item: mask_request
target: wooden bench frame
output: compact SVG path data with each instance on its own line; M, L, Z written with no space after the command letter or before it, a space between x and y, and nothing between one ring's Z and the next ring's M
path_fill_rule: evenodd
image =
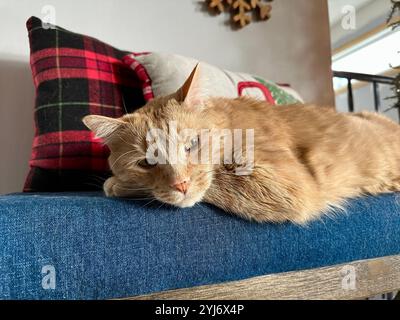
M229 299L233 300L250 299L361 299L384 293L392 292L400 289L400 255L363 260L327 267L255 277L243 280L211 285L165 291L156 293L128 298L141 300L156 299L197 299L201 300L212 299L218 300Z

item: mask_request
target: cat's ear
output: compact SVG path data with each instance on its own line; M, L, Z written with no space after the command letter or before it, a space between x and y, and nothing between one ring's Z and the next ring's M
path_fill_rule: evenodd
M193 70L181 88L179 88L175 95L176 99L180 102L184 102L190 106L197 106L202 104L203 100L204 94L201 82L201 67L199 63L198 63Z
M97 137L104 139L106 143L110 141L114 135L116 131L117 131L127 124L124 120L118 119L97 115L89 115L82 119L83 123L92 131L94 132Z

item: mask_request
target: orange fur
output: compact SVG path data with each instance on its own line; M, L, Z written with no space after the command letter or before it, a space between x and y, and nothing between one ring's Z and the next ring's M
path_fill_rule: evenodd
M327 213L332 206L339 207L348 199L362 195L400 191L400 126L384 117L373 113L342 114L328 108L309 105L274 106L248 98L227 99L223 98L188 98L189 92L182 93L182 89L173 95L154 99L142 108L117 120L96 116L87 116L84 121L88 127L104 138L111 151L109 162L114 176L105 182L104 189L107 196L131 197L141 195L181 207L191 206L200 201L208 202L244 218L261 222L292 222L302 224ZM150 168L142 168L137 164L144 159L147 146L146 133L149 128L160 128L167 131L167 123L172 120L177 122L179 135L184 128L191 128L197 132L202 129L254 129L254 168L251 174L243 176L236 175L234 170L237 164L160 164ZM185 195L171 188L172 181L190 176L190 187ZM184 148L192 136L183 138L177 148ZM197 83L195 94L199 92Z

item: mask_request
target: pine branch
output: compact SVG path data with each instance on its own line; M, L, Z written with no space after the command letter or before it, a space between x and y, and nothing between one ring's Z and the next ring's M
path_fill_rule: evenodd
M392 28L392 30L395 30L396 28L400 27L400 0L391 0L392 6L391 10L388 17L387 22L388 26ZM385 99L392 100L396 99L397 101L392 107L388 108L385 112L393 109L399 109L400 111L400 73L395 77L394 82L394 84L392 88L394 95L390 97L389 97ZM400 66L395 67L391 66L392 68L396 70L400 70ZM397 15L397 18L394 17Z
M400 0L391 0L392 6L392 7L387 20L387 23L393 30L399 27L400 27ZM394 16L398 15L398 17L397 18Z

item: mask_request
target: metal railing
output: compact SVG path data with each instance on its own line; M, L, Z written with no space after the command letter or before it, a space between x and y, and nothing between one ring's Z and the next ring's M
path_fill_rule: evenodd
M379 90L379 84L394 85L394 78L392 77L376 75L372 75L357 73L337 71L333 71L333 75L334 77L347 79L348 106L349 112L354 112L354 100L353 91L352 80L357 80L359 81L372 83L373 87L374 99L374 107L376 112L379 112L381 108L381 102ZM399 117L400 115L400 108L399 110Z

